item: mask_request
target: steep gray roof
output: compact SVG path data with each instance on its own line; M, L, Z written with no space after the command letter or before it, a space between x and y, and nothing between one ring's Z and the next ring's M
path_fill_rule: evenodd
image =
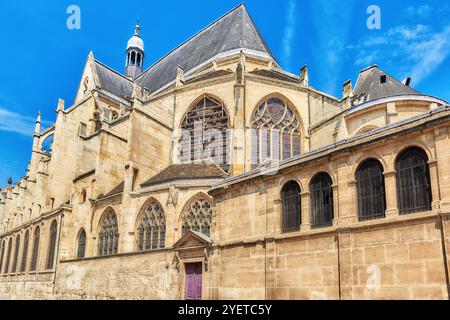
M273 56L270 51L267 45L262 38L247 11L244 5L240 5L219 19L165 56L142 74L136 80L140 85L147 88L152 93L163 87L174 80L176 77L177 66L181 66L186 72L198 66L219 54L238 49L249 49Z
M133 82L129 79L117 72L96 60L95 65L98 77L99 77L100 85L102 89L115 95L122 98L130 97L132 94L133 86Z
M391 76L382 70L380 70L376 64L361 71L356 85L354 91L354 101L357 104L382 98L401 95L412 94L420 94L420 93ZM381 78L384 74L386 77L386 82L381 84Z
M141 187L148 187L172 181L182 180L223 179L229 176L224 172L216 165L211 163L207 163L203 162L203 163L194 164L194 163L181 164L177 164L171 165L162 171L157 174L147 181L142 184Z

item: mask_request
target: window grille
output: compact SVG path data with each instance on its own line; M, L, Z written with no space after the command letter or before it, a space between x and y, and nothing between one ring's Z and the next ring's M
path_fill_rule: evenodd
M27 230L25 234L22 257L20 272L25 272L26 270L26 266L28 253L29 239L29 231Z
M80 234L79 236L78 243L77 258L80 259L85 258L86 246L86 233L84 229L83 229Z
M35 230L34 235L33 246L33 250L31 262L30 267L30 271L36 271L38 258L39 250L40 229L38 226Z
M396 172L398 203L400 214L406 214L431 210L432 197L429 168L428 163L428 158L426 154L423 150L416 148L412 148L401 154L396 163Z
M255 168L268 160L276 161L288 159L301 154L301 146L300 123L295 114L284 102L277 98L270 98L265 101L257 108L252 117L252 149L251 151L252 167Z
M300 188L297 183L292 181L286 184L283 188L281 193L282 203L282 232L294 232L300 230L301 218L301 209Z
M49 269L53 269L54 265L55 254L57 238L57 222L53 221L50 228L50 234L48 251L47 262L46 268L49 270Z
M143 212L140 218L138 226L138 251L146 251L158 249L161 249L165 247L165 236L166 224L165 215L160 205L155 201L151 201L146 207Z
M199 199L190 205L183 217L182 226L182 231L183 235L190 231L194 231L202 233L209 237L210 237L211 229L210 231L212 220L212 211L211 206L207 200L203 199Z
M18 258L20 246L20 236L19 234L16 238L15 245L15 249L13 263L11 272L14 273L18 272L17 271L17 268Z
M115 213L111 210L104 218L102 223L101 228L99 235L98 256L105 256L110 255L117 254L118 250L118 242L119 238L117 218Z
M311 217L312 219L311 224L313 228L318 228L332 226L333 219L334 215L333 194L332 185L332 181L328 174L322 173L317 176L312 182L310 187L311 195Z
M356 175L358 195L358 203L359 217L360 221L382 218L384 218L386 209L385 190L385 186L383 172L383 168L379 161L375 160L368 160L361 165L358 170Z
M181 162L191 162L210 159L217 163L225 171L229 172L230 156L230 138L227 131L229 127L229 117L223 104L217 100L208 96L204 96L195 106L190 109L183 120L181 125L182 133L179 142L179 157Z

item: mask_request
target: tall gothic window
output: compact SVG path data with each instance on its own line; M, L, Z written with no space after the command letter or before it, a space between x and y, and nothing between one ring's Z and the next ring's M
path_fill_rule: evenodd
M194 231L202 233L210 238L211 233L212 213L211 206L207 200L203 199L199 199L191 204L183 216L182 225L182 231L183 235L190 231Z
M145 208L143 212L140 217L138 225L138 251L148 251L156 249L160 249L165 248L165 244L166 226L165 216L163 210L159 204L155 201L151 201Z
M53 221L50 228L50 234L48 251L46 268L49 269L53 269L54 265L55 254L57 238L57 222Z
M77 258L80 259L81 259L85 258L86 244L86 239L87 239L85 230L83 229L80 233L78 240Z
M372 160L365 161L359 168L356 174L358 197L359 218L361 221L366 220L381 218L385 217L386 206L385 193L385 188L383 172L383 167L379 161L371 159Z
M181 124L181 135L179 143L179 157L182 162L191 162L210 159L214 161L226 171L228 171L230 162L229 138L227 132L229 125L229 117L223 103L215 99L205 95L201 99L197 104L188 111Z
M428 163L428 158L425 152L418 148L411 148L402 153L399 157L396 163L397 190L399 210L401 214L407 214L411 213L431 210L432 197L429 168Z
M15 249L13 263L11 272L14 273L18 272L17 271L17 268L18 258L20 246L20 236L19 234L16 238L15 245Z
M12 238L10 238L8 244L8 249L6 259L5 270L4 268L5 273L9 273L10 269L10 261L12 246Z
M1 246L0 263L0 274L2 273L3 267L3 262L5 250L5 241L3 241Z
M113 255L118 253L118 245L119 237L117 217L115 213L111 209L105 216L102 221L99 235L98 250L98 255L101 256Z
M282 205L282 232L294 232L300 230L301 218L301 208L300 189L299 185L295 181L291 181L284 186L281 193Z
M301 154L301 147L300 121L286 103L277 98L270 98L266 100L257 108L252 117L252 152L251 150L252 167L255 168L261 164L269 160L285 160Z
M34 234L33 247L32 257L31 258L30 271L36 271L39 252L40 231L40 229L38 226L35 230Z
M22 257L20 272L25 272L26 270L26 266L28 253L29 237L29 231L27 230L25 234Z
M332 181L329 175L325 173L321 173L312 180L310 188L311 196L311 216L312 220L311 223L313 228L318 228L331 226L332 224L334 213L333 198Z

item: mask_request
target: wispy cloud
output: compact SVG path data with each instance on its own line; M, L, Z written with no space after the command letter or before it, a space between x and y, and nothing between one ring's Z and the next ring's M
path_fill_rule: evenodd
M284 30L284 34L282 40L282 63L285 69L291 69L292 65L292 60L291 62L292 54L292 45L294 40L296 27L296 9L297 5L296 0L289 0L286 21L286 26Z
M415 17L426 18L430 17L433 11L433 9L431 6L427 5L421 5L419 6L410 6L404 10L404 13L408 15L408 16Z
M315 41L314 56L317 69L323 71L321 75L323 80L320 86L327 92L335 94L340 86L340 73L343 67L343 61L342 57L345 50L350 33L350 29L352 22L352 11L355 4L355 0L341 1L315 0L310 0L313 20L313 25L315 32Z
M436 30L436 27L421 24L411 25L405 24L390 29L381 36L363 41L361 45L349 46L348 49L357 49L357 57L355 64L362 67L381 61L388 67L398 70L400 77L411 76L415 85L417 85L433 73L450 55L450 24Z
M0 131L12 132L28 136L32 135L34 131L35 123L36 119L29 116L25 116L15 112L9 110L1 106L0 107ZM46 121L41 122L46 126L50 123Z

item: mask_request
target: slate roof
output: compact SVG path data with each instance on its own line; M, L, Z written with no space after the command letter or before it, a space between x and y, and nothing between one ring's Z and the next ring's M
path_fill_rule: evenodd
M131 97L133 88L133 83L131 80L96 60L95 62L95 66L100 83L102 89L115 95L122 98Z
M137 83L146 88L152 93L175 80L178 66L181 66L186 72L206 62L219 54L238 49L248 49L262 53L273 57L267 45L261 36L243 4L242 4L217 20L168 54L140 75L136 80Z
M354 101L357 104L383 98L394 96L410 94L420 94L419 92L404 84L382 70L380 70L376 64L361 71L356 85L354 91ZM381 83L381 76L386 74L386 83Z
M122 182L113 189L105 195L100 195L98 198L99 200L115 195L122 193L124 190L124 182Z
M263 76L280 80L284 81L291 82L299 83L299 78L296 78L283 73L275 70L254 70L256 71L251 71L250 74L253 74Z
M168 167L141 185L141 187L147 187L156 185L172 181L183 180L189 180L212 179L223 179L229 176L223 171L214 163L201 163L199 164L178 164L172 165Z

